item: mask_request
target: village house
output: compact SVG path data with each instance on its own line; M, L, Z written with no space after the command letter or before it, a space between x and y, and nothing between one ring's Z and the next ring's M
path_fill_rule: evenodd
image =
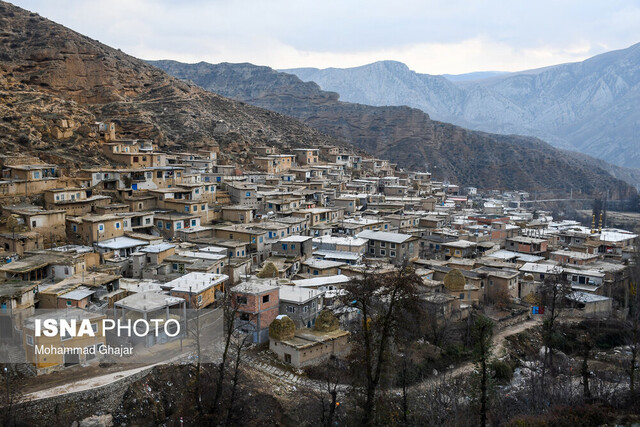
M252 278L231 288L232 302L233 306L236 311L236 322L238 329L251 336L252 342L257 343L263 343L268 341L269 337L269 327L271 323L279 314L279 287L270 285L271 280Z
M351 348L349 342L349 332L340 329L338 320L329 312L324 311L322 315L323 321L312 328L297 328L293 321L286 315L280 315L274 321L269 331L269 348L280 360L297 368L320 363L328 358L346 356Z
M163 285L163 288L170 289L169 294L173 296L181 298L185 300L188 308L203 308L212 305L217 299L216 293L221 293L224 289L224 283L228 280L229 276L222 274L212 274L206 273L192 272L185 275Z
M102 321L107 315L86 311L78 308L65 309L32 316L26 319L24 330L24 347L26 354L26 361L35 367L38 374L45 374L69 365L85 363L98 358L100 348L106 345L106 339L102 326ZM77 322L75 328L79 328L82 321L88 320L94 333L93 336L86 334L76 336L70 335L57 335L49 338L45 335L35 336L35 320L54 319L58 321L64 320L69 321L73 319ZM74 348L87 349L87 354L72 352L66 353L62 348ZM49 354L36 354L36 346L47 350Z
M314 149L300 148L293 150L296 156L297 164L302 165L314 165L318 164L319 160L319 149Z
M506 238L505 249L513 251L536 255L545 253L547 251L548 241L544 239L520 236L514 236L516 237Z
M67 216L80 216L92 212L95 207L107 205L111 203L111 197L103 195L93 195L92 190L79 188L57 188L44 191L45 208L48 210L64 210Z
M410 261L418 256L418 246L417 242L418 238L407 234L394 233L379 231L364 231L356 235L356 237L368 240L368 248L366 256L373 258L382 258L393 264L401 264L406 261Z
M185 300L181 298L164 294L157 291L143 291L128 296L114 303L113 310L113 319L120 319L121 321L143 319L158 325L159 334L151 330L145 336L144 332L128 336L127 340L133 345L141 344L145 347L149 347L175 340L180 340L187 336L186 322L187 318ZM165 331L165 323L169 320L176 320L181 326L179 330L175 322L167 323L168 331Z
M280 314L285 314L293 320L297 328L310 328L314 326L316 318L321 310L324 291L295 286L286 285L282 285L279 292Z

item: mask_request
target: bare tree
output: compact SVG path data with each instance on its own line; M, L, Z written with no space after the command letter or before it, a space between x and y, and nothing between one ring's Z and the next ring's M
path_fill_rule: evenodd
M547 371L553 367L553 349L555 344L557 329L558 318L562 310L565 306L566 297L570 294L571 288L568 282L560 277L559 271L555 271L552 275L548 276L544 281L540 291L542 304L545 308L545 318L543 324L543 341L545 348L544 352L542 383L544 388L545 375Z
M591 401L591 390L589 385L589 381L591 376L591 372L589 368L588 361L592 350L594 346L594 343L590 333L586 330L579 338L581 349L582 362L581 367L581 372L583 387L583 397L587 402Z
M236 318L238 310L238 305L233 302L232 299L231 293L225 290L221 303L223 312L224 346L221 360L217 368L217 372L216 387L214 392L212 408L214 412L218 410L218 406L222 397L227 364L232 342L236 329Z
M404 264L393 271L383 275L374 269L368 268L364 271L362 277L354 280L345 287L345 301L353 303L359 308L362 316L362 321L354 334L353 366L364 369L364 396L362 424L368 426L375 424L376 400L377 394L383 374L388 367L392 341L398 326L399 314L403 305L414 299L416 286L422 282L410 266Z
M478 316L474 322L473 335L475 343L474 348L474 359L479 377L479 386L478 394L479 408L480 426L485 427L487 423L488 403L489 397L490 363L493 331L494 324L490 319L484 316Z
M233 375L231 381L231 391L229 399L229 406L227 411L227 415L225 423L228 426L232 424L232 420L235 401L236 399L238 386L240 375L240 368L242 357L242 352L248 340L249 336L248 334L237 334L236 332L234 349L235 353L235 357L233 369Z
M330 358L323 366L323 390L319 391L321 407L321 421L323 426L328 427L333 426L336 416L336 412L340 403L338 401L338 391L341 381L342 370L340 364L340 360L336 358Z

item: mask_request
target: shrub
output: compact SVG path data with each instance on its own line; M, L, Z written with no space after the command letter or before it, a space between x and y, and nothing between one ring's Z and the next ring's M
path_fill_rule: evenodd
M496 361L491 364L491 369L493 372L494 379L501 383L508 383L512 380L513 376L513 370L510 365L505 362L501 361Z

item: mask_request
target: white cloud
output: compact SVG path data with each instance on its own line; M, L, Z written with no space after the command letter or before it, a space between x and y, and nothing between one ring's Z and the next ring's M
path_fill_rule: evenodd
M634 0L620 0L613 4L596 0L579 0L523 2L448 0L358 1L336 0L244 0L185 0L181 1L123 0L18 0L17 4L135 56L147 59L172 59L191 62L249 62L279 68L304 67L349 67L387 59L404 62L416 71L428 73L458 73L481 70L513 71L584 59L609 49L622 48L637 42L637 27L640 9Z

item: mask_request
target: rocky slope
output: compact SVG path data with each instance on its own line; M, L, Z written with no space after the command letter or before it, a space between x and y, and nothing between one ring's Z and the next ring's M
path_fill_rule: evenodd
M466 78L453 82L440 76L415 73L402 63L385 61L348 69L331 68L322 70L307 68L287 70L305 81L314 81L324 89L338 92L345 101L366 103L372 105L406 105L421 109L434 118L478 130L501 133L516 133L540 137L559 147L576 150L621 166L640 168L640 152L637 148L637 136L640 129L640 113L636 107L640 101L640 43L628 48L599 55L582 62L558 65L541 69L493 76L484 79Z
M4 2L0 2L0 140L2 151L26 150L60 161L79 166L106 162L99 154L95 137L90 133L90 125L96 121L116 121L118 134L125 137L154 139L163 150L192 149L219 144L224 157L241 163L251 158L250 147L256 144L275 144L285 146L298 146L314 143L344 144L311 128L292 118L216 95L189 83L183 82L148 64L39 16Z
M262 107L295 117L320 130L347 141L373 154L397 162L401 165L424 170L426 166L440 178L447 178L482 188L516 188L538 191L554 190L559 191L581 190L590 194L608 190L624 197L635 191L629 185L617 180L587 157L560 151L537 139L517 136L494 135L471 131L449 124L431 120L422 110L406 107L377 107L338 101L338 94L323 91L313 82L304 83L295 76L248 64L183 64L173 61L154 61L153 64L182 79L194 82L209 90Z

